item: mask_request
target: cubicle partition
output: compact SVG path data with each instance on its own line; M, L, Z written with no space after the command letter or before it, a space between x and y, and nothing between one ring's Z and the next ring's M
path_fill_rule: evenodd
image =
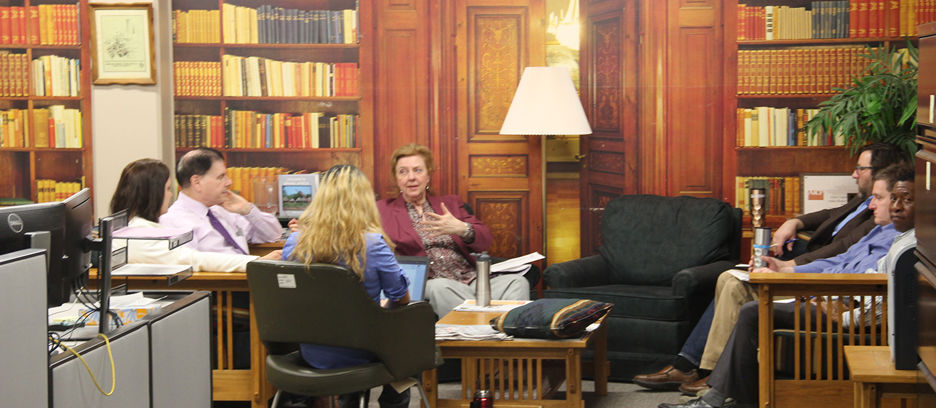
M55 355L49 364L51 375L52 406L56 408L113 407L209 407L211 403L211 378L209 316L209 292L160 292L145 292L148 297L166 297L175 301L157 313L142 320L130 323L108 334L116 375L112 377L110 360L104 338L98 337L84 342L73 348L85 359L94 379L79 359L70 353L65 352ZM106 396L99 391L93 380L106 392L110 392L113 377L117 378L113 395Z
M49 407L48 386L47 318L46 291L46 251L42 249L28 249L0 255L0 306L4 312L2 328L0 332L0 368L4 374L0 384L0 405L15 407Z

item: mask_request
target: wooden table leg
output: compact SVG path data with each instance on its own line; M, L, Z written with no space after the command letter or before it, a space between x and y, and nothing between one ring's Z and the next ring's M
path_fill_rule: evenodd
M438 397L437 369L433 369L422 372L422 387L429 406L433 408L437 407Z
M584 408L584 401L582 400L581 379L581 349L574 350L569 348L566 358L566 400L568 408Z
M599 396L605 396L608 392L608 386L607 386L610 369L607 357L607 329L606 325L601 325L599 333L595 333L596 337L594 343L593 366L594 364L595 393Z
M266 408L270 397L271 386L266 382L265 375L265 353L262 343L259 338L259 334L254 309L253 298L249 295L249 321L250 331L249 335L250 355L250 365L253 391L252 408Z

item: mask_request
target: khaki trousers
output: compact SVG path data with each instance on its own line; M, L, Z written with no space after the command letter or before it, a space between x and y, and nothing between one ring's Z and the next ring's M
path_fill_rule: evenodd
M700 364L700 368L710 370L714 368L726 345L736 324L741 307L746 303L758 299L757 291L754 285L744 282L727 272L723 272L718 279L715 294L715 307L713 320L709 332Z

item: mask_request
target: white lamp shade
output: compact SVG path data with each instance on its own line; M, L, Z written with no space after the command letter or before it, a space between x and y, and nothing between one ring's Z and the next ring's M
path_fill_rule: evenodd
M500 131L503 135L580 135L593 133L567 69L561 66L552 67L527 67L524 71Z

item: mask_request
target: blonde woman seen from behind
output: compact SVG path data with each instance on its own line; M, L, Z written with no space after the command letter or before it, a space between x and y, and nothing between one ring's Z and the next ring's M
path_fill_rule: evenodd
M375 302L379 302L381 290L385 293L391 306L409 304L408 280L396 260L392 250L393 243L384 235L371 184L360 170L350 165L338 165L321 174L319 186L314 198L299 220L300 232L295 232L288 238L283 250L283 259L306 263L327 263L344 265L360 277L365 290ZM369 352L355 349L308 344L302 344L300 349L303 359L313 367L321 369L332 369L364 364L376 361L376 356ZM409 389L399 394L391 386L386 385L379 399L381 408L406 407L409 403ZM341 395L339 400L341 407L356 407L360 393Z

